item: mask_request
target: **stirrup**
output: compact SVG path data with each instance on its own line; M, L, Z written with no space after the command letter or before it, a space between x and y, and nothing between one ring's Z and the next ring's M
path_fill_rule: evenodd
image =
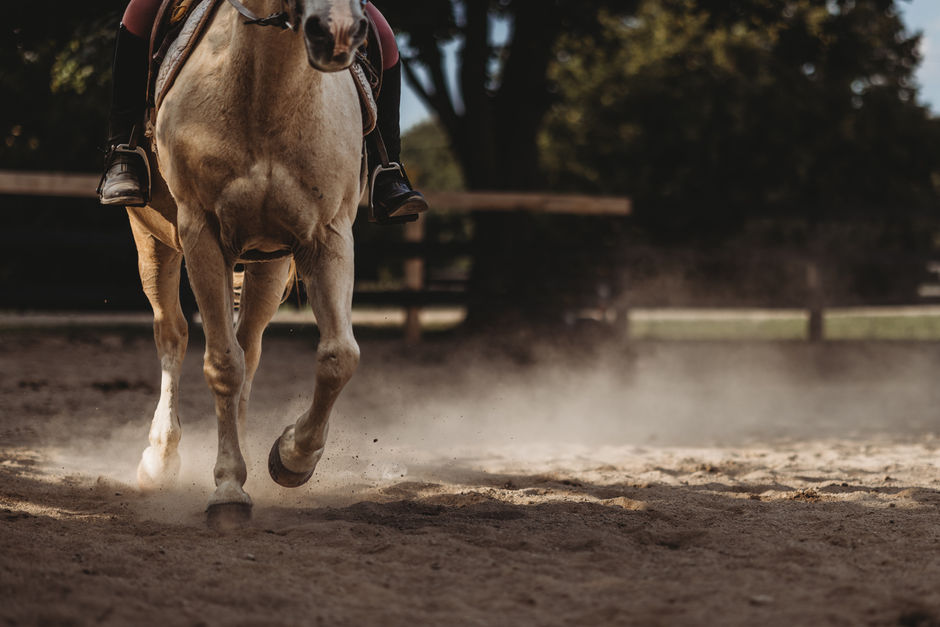
M106 166L99 182L96 192L100 203L102 189L108 174L113 164L115 154L137 155L144 167L140 170L143 174L145 179L140 181L141 192L143 199L143 205L127 205L130 206L144 206L150 203L152 188L152 176L148 156L146 151L141 145L121 144L115 144L110 149L106 158Z
M401 163L390 161L387 166L380 164L373 170L370 178L369 201L370 222L385 224L402 224L417 221L419 217L419 213L414 213L397 216L381 216L377 215L375 206L374 197L376 182L380 175L391 172L397 172L406 183L410 189L414 189Z

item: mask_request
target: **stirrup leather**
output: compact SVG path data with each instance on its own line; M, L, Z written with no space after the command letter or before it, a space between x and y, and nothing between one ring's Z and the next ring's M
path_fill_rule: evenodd
M96 192L100 200L101 193L104 183L113 163L113 158L116 153L135 155L139 158L144 167L140 170L144 175L146 180L140 180L141 190L145 205L149 203L151 199L151 192L152 176L148 156L146 150L140 145L133 146L130 144L116 144L111 147L106 160L107 166L99 182Z

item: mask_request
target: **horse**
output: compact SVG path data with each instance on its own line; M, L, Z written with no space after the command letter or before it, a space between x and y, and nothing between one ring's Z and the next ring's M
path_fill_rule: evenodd
M360 0L245 0L242 6L223 2L156 112L150 159L155 173L151 199L147 207L127 207L138 256L141 282L154 314L154 335L162 373L160 397L136 474L142 490L166 489L176 484L180 466L179 378L188 340L187 323L180 304L180 269L184 258L205 333L204 376L214 397L218 429L218 450L214 471L215 487L207 506L208 521L250 519L252 500L243 488L248 474L241 448L253 378L259 363L263 331L278 308L293 265L305 285L321 336L316 352L314 397L308 410L286 427L271 449L267 466L274 481L291 488L307 482L323 453L332 406L358 366L360 352L352 331L353 257L352 227L365 184L361 107L349 68L369 29ZM265 15L280 12L291 31L246 24L239 10ZM242 262L245 270L237 322L234 314L233 271Z

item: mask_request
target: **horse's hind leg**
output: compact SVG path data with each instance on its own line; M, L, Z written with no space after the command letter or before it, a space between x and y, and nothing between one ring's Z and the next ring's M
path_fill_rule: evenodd
M245 377L245 364L244 353L235 336L233 312L233 283L232 274L234 262L223 253L214 229L201 213L194 215L181 206L179 212L181 241L183 245L190 280L202 319L206 345L203 371L208 385L213 394L218 425L218 452L214 472L216 488L209 501L210 523L216 514L244 517L250 514L251 500L242 487L246 481L247 469L240 449L237 424L237 412Z
M236 332L236 336L245 356L245 380L239 402L238 417L240 436L244 438L247 409L253 378L260 360L262 335L267 325L281 304L284 291L290 272L291 262L290 257L273 262L247 264L245 268L245 277Z
M353 244L351 228L337 229L331 227L312 261L298 258L298 270L303 277L320 332L320 338L317 351L316 384L313 402L309 411L288 427L274 445L269 456L269 470L273 479L286 487L297 487L309 479L323 452L331 409L340 392L353 374L359 362L359 349L352 332L351 307L353 288Z
M171 487L177 481L180 465L180 458L177 448L182 433L178 413L178 391L180 374L188 339L187 323L180 306L179 289L182 254L158 241L132 215L130 220L138 252L138 264L143 289L152 307L154 316L154 336L162 371L160 399L154 413L149 434L149 446L144 452L138 467L138 482L141 489L150 490Z

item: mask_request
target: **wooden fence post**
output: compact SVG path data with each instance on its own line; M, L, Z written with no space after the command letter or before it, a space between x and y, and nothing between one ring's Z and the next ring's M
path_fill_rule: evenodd
M424 281L425 261L420 255L404 260L404 277L405 289L410 292L421 292L424 288ZM421 307L412 304L406 308L405 331L405 340L409 343L417 343L421 341L422 330L420 317ZM404 240L409 243L420 243L424 241L425 227L425 215L421 214L417 221L406 223L404 233Z
M808 302L808 318L807 337L810 342L821 342L824 338L824 298L821 275L817 261L811 259L806 266L806 275Z

